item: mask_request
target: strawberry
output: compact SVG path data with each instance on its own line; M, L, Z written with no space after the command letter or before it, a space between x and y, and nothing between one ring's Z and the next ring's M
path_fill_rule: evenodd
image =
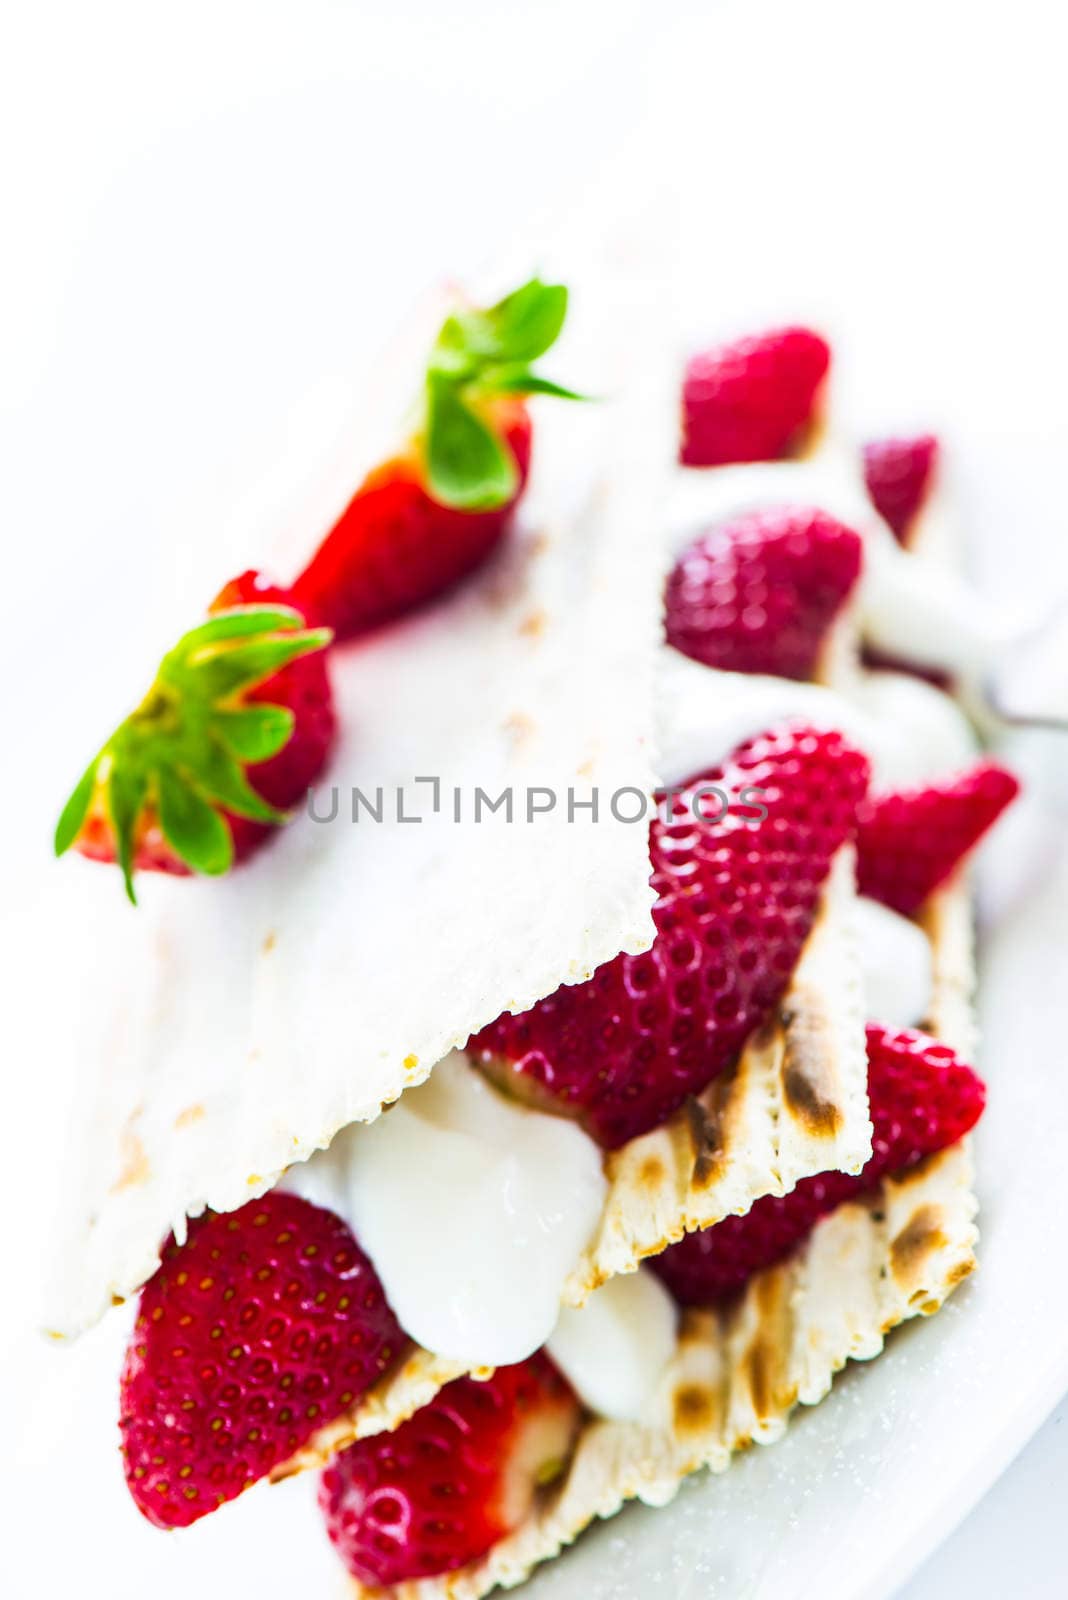
M858 884L860 892L905 915L915 915L929 895L949 876L1019 792L1019 783L1011 772L992 761L983 761L954 779L916 789L874 794L861 808L858 832Z
M736 1058L746 1039L781 997L812 925L822 884L836 849L851 835L868 776L868 762L837 733L786 725L743 744L723 764L693 778L670 798L667 821L656 817L649 828L656 939L646 954L616 956L583 983L563 987L519 1016L504 1014L473 1037L468 1046L474 1058L504 1089L578 1118L594 1139L609 1149L659 1124Z
M120 1423L126 1479L135 1502L147 1519L161 1527L187 1526L231 1499L297 1451L319 1427L340 1415L388 1370L406 1342L373 1268L340 1218L291 1194L274 1191L230 1214L208 1213L190 1222L186 1243L167 1242L159 1269L143 1290L120 1381Z
M59 856L73 846L91 859L120 863L130 900L134 902L133 871L223 873L283 821L326 762L335 727L323 652L331 637L327 629L308 631L286 592L273 588L256 573L245 573L228 585L213 607L214 616L182 637L163 660L149 694L94 757L67 802L56 829L55 850Z
M293 712L294 720L289 739L275 755L247 767L246 776L251 787L264 801L282 811L290 811L304 801L309 789L324 770L333 747L336 725L325 650L299 657L246 695L247 703L280 706ZM250 570L239 575L224 587L211 606L212 613L243 605L295 605L292 593L273 584L260 573ZM233 838L235 863L243 860L272 832L275 825L228 813L227 820Z
M699 467L783 458L797 450L814 419L818 392L830 364L830 348L823 338L809 329L793 326L739 339L693 356L684 375L681 460L684 465Z
M669 577L665 597L665 623L668 642L684 654L715 668L801 679L812 677L826 632L857 581L861 569L862 543L859 535L822 511L795 506L751 511L705 532L681 555Z
M419 446L414 441L404 453L385 462L368 475L294 586L297 598L306 613L325 620L341 638L348 638L401 615L452 586L483 562L504 533L527 479L532 441L531 421L522 400L495 398L482 407L482 419L502 441L516 465L515 489L499 507L480 511L455 509L433 498L426 488L426 473Z
M983 1109L986 1091L981 1079L946 1046L913 1029L895 1031L873 1022L867 1028L870 1109L874 1127L873 1154L858 1177L835 1171L802 1179L788 1195L761 1197L743 1216L730 1216L706 1231L687 1235L651 1263L678 1302L688 1306L710 1306L731 1298L757 1272L788 1256L808 1235L819 1220L841 1204L872 1190L884 1176L903 1173L926 1156L954 1144L975 1125Z
M877 510L902 544L907 544L912 523L929 491L937 463L938 440L930 434L907 438L890 438L869 443L863 449L864 476L869 495Z
M531 423L521 396L537 393L572 399L578 397L534 373L529 365L556 341L567 313L567 289L533 280L488 309L463 308L446 319L429 359L421 421L403 450L368 475L293 587L296 603L344 639L404 614L450 587L482 563L504 533L527 480L531 450Z
M481 1556L529 1515L538 1488L560 1474L571 1452L581 1415L577 1400L547 1357L540 1353L519 1364L498 1369L487 1382L465 1377L453 1382L394 1432L359 1441L341 1453L321 1475L319 1501L330 1538L350 1573L363 1585L386 1587L451 1571Z

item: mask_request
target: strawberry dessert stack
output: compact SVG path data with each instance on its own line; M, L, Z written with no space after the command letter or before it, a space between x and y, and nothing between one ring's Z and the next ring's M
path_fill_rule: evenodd
M868 787L867 761L842 735L794 723L764 731L676 792L666 817L650 830L658 936L647 956L618 958L585 983L562 989L520 1016L503 1015L470 1042L476 1061L513 1095L572 1116L608 1149L653 1128L727 1065L772 1003L801 948L795 919L812 913L816 898L813 844L823 869L843 839L855 839L861 894L898 918L915 918L959 873L964 861L1018 790L1012 775L992 761L902 788ZM473 1593L493 1582L492 1552L531 1516L532 1481L514 1522L499 1512L515 1470L522 1409L509 1407L516 1383L533 1386L549 1371L543 1354L497 1373L478 1421L468 1409L478 1391L470 1379L459 1379L390 1436L351 1445L324 1474L319 1497L329 1536L357 1583L373 1591L464 1568ZM819 1173L665 1249L652 1266L678 1307L716 1312L714 1327L732 1327L752 1285L804 1248L821 1222L843 1207L874 1204L885 1180L900 1180L959 1145L983 1113L985 1086L951 1046L914 1027L874 1017L865 1028L873 1154L859 1173ZM670 646L718 672L811 679L863 571L864 537L820 507L776 505L740 513L708 530L680 557L665 586L665 632ZM799 329L715 351L690 366L685 390L685 464L717 465L784 455L814 426L813 401L828 362L813 360L823 343ZM736 789L747 778L770 808L755 828L718 829L691 798L709 784ZM480 1472L491 1462L492 1486L480 1494L472 1467L446 1468L447 1442L460 1416L467 1449L476 1444ZM776 363L796 362L761 417L761 388ZM865 465L875 505L887 516L876 457L870 450ZM923 499L917 474L907 515L898 497L899 538ZM548 1451L539 1464L544 1483L555 1483L560 1463ZM435 1469L416 1465L422 1448Z
M697 1184L742 1142L719 1090L746 1074L797 1005L791 985L822 918L835 865L854 861L864 915L865 971L919 959L916 995L869 984L858 1042L866 1057L872 1152L859 1171L814 1170L784 1194L770 1171L750 1208L688 1234L672 1221L648 1270L594 1287L586 1308L554 1306L556 1327L495 1367L415 1345L396 1262L414 1243L362 1225L361 1186L381 1124L399 1126L421 1090L368 1129L352 1128L265 1194L230 1212L206 1211L165 1242L159 1267L142 1290L120 1380L120 1432L126 1480L139 1511L159 1528L187 1528L255 1484L324 1461L318 1500L328 1537L358 1587L377 1593L477 1595L545 1556L641 1486L651 1458L670 1462L671 1482L714 1457L708 1444L677 1452L695 1383L676 1369L696 1348L730 1377L745 1320L759 1319L776 1280L837 1219L876 1215L887 1183L918 1183L959 1147L984 1110L985 1087L951 1040L940 1040L928 914L940 895L960 894L966 860L1018 790L1014 776L993 761L891 781L870 694L883 692L855 662L836 678L829 644L850 630L870 537L832 506L755 497L698 531L664 582L664 659L685 657L709 719L707 764L669 775L648 830L653 936L647 951L619 955L527 1007L478 1025L461 1055L491 1125L578 1143L604 1194L648 1135L682 1144L701 1126ZM417 424L400 451L367 476L302 573L286 588L253 571L227 583L203 621L164 657L151 691L91 762L61 817L55 847L120 865L131 900L138 871L217 874L249 859L290 814L329 760L336 722L328 675L330 653L463 581L506 536L529 474L532 434L526 396L577 397L531 370L564 323L566 291L535 279L487 310L463 306L445 320L428 364ZM830 347L816 332L795 326L721 345L692 359L683 377L680 472L715 473L742 463L787 462L818 449ZM904 546L916 537L935 463L933 439L869 445L862 469L874 509ZM501 1159L507 1204L521 1205L524 1147L461 1124L473 1180ZM739 680L760 683L783 709L717 747L726 715L747 705ZM591 1366L626 1370L641 1398L610 1411L591 1373ZM417 1179L447 1216L455 1180L432 1155ZM784 1045L772 1067L811 1111L819 1099ZM590 1495L582 1469L593 1453L619 1477ZM537 1540L542 1518L574 1496L573 1521ZM807 1026L817 1054L829 1031L817 992ZM965 1271L928 1294L932 1310ZM636 1180L629 1205L650 1204ZM415 1367L433 1381L405 1388Z

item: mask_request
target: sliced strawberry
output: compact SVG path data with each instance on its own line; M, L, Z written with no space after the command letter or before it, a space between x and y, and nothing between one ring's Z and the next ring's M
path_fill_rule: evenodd
M861 808L858 835L858 885L861 893L905 915L914 915L933 891L947 879L1019 792L1019 782L1010 771L992 761L983 761L953 780L918 789L872 795Z
M528 1516L538 1488L560 1474L572 1449L581 1415L576 1397L547 1358L540 1353L519 1364L498 1369L488 1381L457 1379L394 1432L363 1440L343 1451L322 1474L319 1499L329 1535L347 1569L364 1585L385 1587L451 1571L480 1557Z
M274 1191L230 1214L209 1213L191 1222L185 1244L168 1241L158 1271L143 1290L120 1382L122 1446L128 1487L143 1515L161 1527L188 1526L290 1458L318 1428L342 1414L388 1370L406 1342L371 1265L340 1218L296 1196Z
M295 598L305 612L330 626L340 638L347 638L400 616L449 588L482 564L507 529L528 477L533 430L523 401L501 396L483 406L485 421L501 439L515 463L516 486L508 498L496 508L481 511L457 509L441 503L427 490L425 465L415 444L405 453L379 466L366 478L294 586Z
M611 959L586 982L563 987L519 1016L504 1014L473 1037L467 1048L504 1089L577 1117L596 1141L609 1149L659 1124L735 1059L749 1034L769 1013L787 984L813 922L820 892L836 849L853 834L857 808L867 785L868 763L837 733L787 726L759 736L737 749L725 763L691 780L672 798L670 823L655 819L649 828L656 938L649 952ZM732 809L721 818L726 796Z
M930 434L907 438L890 438L869 443L863 449L864 476L869 495L876 508L902 544L907 544L912 524L930 490L937 464L938 440Z
M710 666L747 673L764 673L799 679L811 678L829 627L855 585L861 569L862 542L858 534L822 511L798 507L779 507L746 513L702 534L679 559L669 577L665 595L665 625L668 642L683 653Z
M567 289L533 279L489 309L461 308L446 319L429 359L422 420L405 449L368 475L294 586L297 603L344 639L401 615L449 588L483 561L502 536L525 486L531 453L531 423L521 396L540 394L579 398L533 371L530 365L556 341L566 316Z
M327 629L309 631L286 595L247 572L223 594L256 599L221 610L180 639L162 660L150 692L93 758L67 802L55 831L55 852L60 856L73 846L89 858L119 864L132 902L134 870L223 873L272 829L288 820L285 809L296 804L326 761L334 728L328 681L321 654L331 637Z
M759 1198L745 1215L728 1217L707 1231L689 1234L650 1263L683 1306L710 1306L732 1298L754 1274L786 1257L807 1237L817 1222L841 1204L872 1190L884 1176L903 1173L926 1156L954 1144L977 1123L985 1102L985 1087L970 1067L962 1063L950 1048L915 1030L894 1031L874 1022L867 1029L870 1109L874 1128L873 1155L858 1177L834 1171L802 1179L788 1195Z
M683 434L680 458L685 465L698 467L782 458L798 448L814 419L818 394L831 360L827 341L809 329L795 326L777 329L724 344L694 356L687 365L683 388Z

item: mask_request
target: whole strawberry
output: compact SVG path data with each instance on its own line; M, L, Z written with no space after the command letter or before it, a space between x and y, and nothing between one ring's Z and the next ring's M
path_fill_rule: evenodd
M528 1516L538 1488L559 1474L568 1460L581 1416L575 1396L546 1357L539 1353L520 1364L498 1369L487 1382L464 1377L450 1384L394 1432L361 1441L342 1452L322 1474L319 1499L329 1535L347 1569L364 1585L386 1587L451 1571L480 1557Z
M870 1111L874 1127L873 1154L858 1177L835 1171L803 1179L786 1196L763 1196L742 1216L730 1216L706 1231L688 1235L650 1263L683 1306L709 1306L731 1299L755 1273L786 1257L805 1239L819 1220L840 1205L873 1189L884 1176L902 1174L927 1155L952 1145L973 1127L984 1109L985 1089L981 1079L946 1046L915 1030L895 1031L873 1022L867 1029Z
M857 582L862 562L862 541L856 533L821 510L798 507L778 507L746 513L705 532L680 556L668 579L665 595L665 627L668 642L686 655L713 667L748 673L763 673L804 680L812 677L828 629Z
M132 902L134 871L224 873L283 822L326 763L334 735L334 716L323 652L331 637L328 629L308 630L288 594L250 571L233 580L212 607L214 615L180 639L163 660L148 695L95 756L67 802L55 831L56 855L73 847L90 859L119 863Z
M368 475L293 587L297 604L344 639L400 616L450 587L482 563L503 535L526 483L531 453L531 422L521 396L543 393L569 399L578 397L533 372L530 365L556 341L566 316L567 289L533 280L489 309L463 308L447 318L431 355L425 382L421 422L403 450Z
M725 763L688 781L670 800L670 821L656 818L649 829L656 937L649 952L613 958L585 982L563 987L519 1016L504 1014L473 1037L467 1048L491 1076L509 1091L575 1116L600 1145L611 1148L658 1125L735 1060L746 1039L782 996L813 922L821 888L836 850L851 836L868 777L868 761L835 733L787 725L759 736L737 749ZM723 795L732 807L724 816Z
M388 1370L406 1342L372 1267L340 1218L291 1194L272 1192L230 1214L209 1213L191 1222L186 1243L166 1245L160 1267L143 1291L120 1383L120 1425L127 1486L143 1515L162 1528L187 1526L231 1499L293 1455L318 1428L342 1414Z
M863 447L863 461L865 481L871 501L902 544L907 544L913 523L930 490L937 464L938 442L935 436L927 434L910 438L898 437L871 442Z
M830 362L830 348L821 336L806 328L791 326L726 343L691 357L686 369L683 388L681 462L696 467L779 459L794 452L802 443L815 418L818 394Z
M993 761L983 761L955 779L917 789L888 792L871 796L861 808L858 831L858 886L861 893L905 915L914 915L937 887L945 882L1019 792L1019 783L1012 773Z

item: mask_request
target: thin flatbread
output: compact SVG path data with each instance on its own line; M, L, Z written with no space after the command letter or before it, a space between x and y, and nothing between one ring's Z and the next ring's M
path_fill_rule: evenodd
M371 1119L480 1025L588 974L619 951L647 948L653 932L645 828L617 819L608 801L621 786L653 790L653 684L658 638L658 510L674 450L671 341L660 325L656 285L617 282L603 323L569 341L577 365L607 402L540 412L534 475L519 527L489 564L455 593L412 618L337 652L332 671L341 733L338 752L314 806L322 823L302 815L248 866L221 880L189 882L142 874L138 911L125 904L116 874L76 860L56 869L47 920L55 969L64 973L63 1005L49 1020L49 1049L77 1053L88 1086L67 1165L77 1173L78 1216L57 1256L49 1328L75 1334L153 1274L164 1238L206 1207L229 1211L268 1189L286 1167L324 1146L348 1122ZM577 805L599 792L599 821ZM512 818L489 803L512 791ZM383 819L352 798L357 785ZM627 327L625 350L606 330Z

